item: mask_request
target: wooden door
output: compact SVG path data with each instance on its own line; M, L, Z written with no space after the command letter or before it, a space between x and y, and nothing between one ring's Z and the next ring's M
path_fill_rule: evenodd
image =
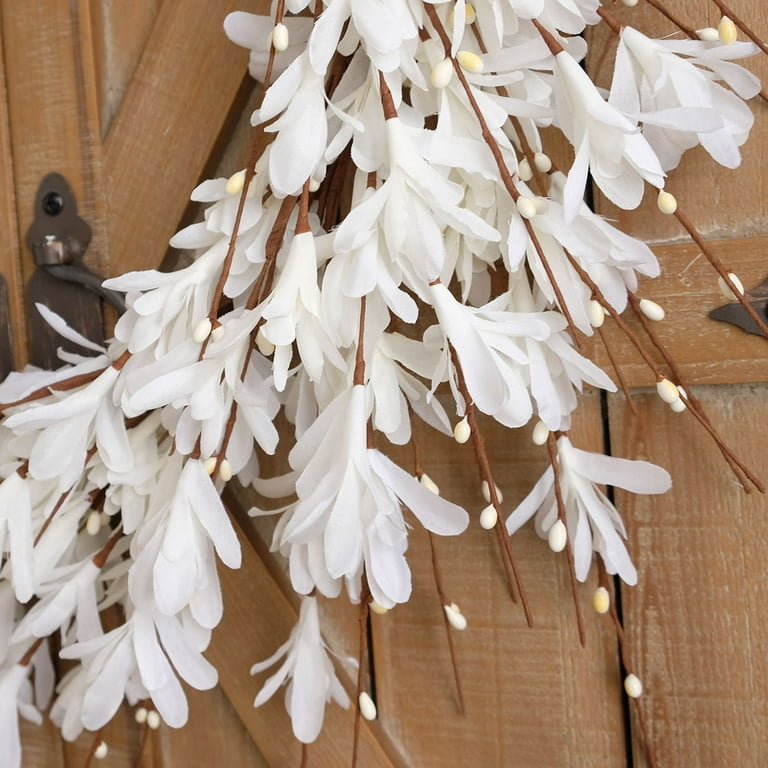
M0 3L2 43L0 90L0 213L6 234L0 268L8 284L13 351L17 367L25 361L24 287L34 268L23 243L38 182L50 170L67 176L95 235L86 257L90 266L105 275L159 265L165 257L169 237L189 215L188 192L205 176L228 175L244 165L254 88L246 75L247 54L227 42L218 24L231 9L265 10L265 0L29 0ZM610 620L590 611L594 580L578 592L586 624L586 645L579 644L567 567L528 529L513 540L536 623L532 630L508 595L488 533L474 528L458 540L437 542L436 553L447 594L464 608L470 628L455 638L455 652L466 712L460 716L440 603L436 600L429 540L415 530L408 554L414 573L414 599L385 616L374 616L368 641L380 719L363 730L362 766L515 766L646 766L637 714L623 699L616 637ZM763 595L768 514L765 496L740 490L702 427L688 414L673 414L656 398L648 375L633 349L609 327L607 339L632 388L633 409L621 394L606 399L586 393L575 428L582 446L657 462L671 470L675 488L663 497L618 496L640 575L639 587L620 590L627 650L646 691L642 699L658 766L764 766L768 761L768 610ZM280 565L269 556L262 531L242 514L249 500L235 493L226 499L240 528L245 560L241 572L222 571L226 613L208 655L220 671L221 687L205 694L191 692L191 721L184 731L145 731L125 708L100 736L111 746L105 765L186 766L297 766L302 758L279 697L257 711L250 705L261 683L247 674L252 663L270 655L289 633L297 612ZM654 243L664 268L662 278L642 285L640 294L664 305L668 319L657 328L718 430L764 482L768 482L765 435L768 423L768 341L706 317L721 302L716 277L675 221L656 214L652 201L628 215L595 196L598 210ZM768 181L768 105L755 99L756 125L738 172L719 171L702 153L692 153L673 176L669 187L723 260L750 288L768 278ZM547 461L526 430L515 434L488 426L487 439L501 489L510 506L526 494ZM424 447L426 468L446 496L472 509L480 506L473 457L450 440L435 440ZM66 745L48 724L24 727L25 766L83 766L93 743L90 734ZM324 733L306 754L309 766L347 766L353 727L352 713L330 707ZM350 655L357 655L357 610L334 602L322 605L336 642ZM661 36L674 30L648 3L611 12ZM678 0L673 10L699 27L718 22L719 10L708 0ZM611 34L605 28L592 33L593 52L587 65L599 83L606 84ZM731 0L735 11L768 36L761 0ZM766 76L766 56L748 65ZM594 348L597 361L608 366L603 347Z

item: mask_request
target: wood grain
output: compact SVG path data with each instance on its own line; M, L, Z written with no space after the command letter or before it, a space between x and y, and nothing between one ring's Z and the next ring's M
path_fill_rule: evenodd
M686 154L678 168L670 172L667 188L677 197L681 208L692 218L698 229L708 237L719 239L731 238L737 233L743 236L759 236L768 231L768 207L764 202L768 196L768 181L764 174L754 172L758 167L764 167L764 149L768 140L768 104L757 97L749 103L756 117L749 140L742 150L742 164L737 170L730 170L717 165L708 154L699 148ZM654 191L648 186L643 204L635 211L621 211L596 190L595 204L598 212L618 221L621 228L651 242L688 241L687 236L672 217L666 217L657 211ZM635 8L628 8L619 3L608 5L609 11L624 23L635 27L652 37L662 38L671 34L680 39L686 39L675 27L648 4L640 2ZM590 52L587 63L588 71L599 85L609 87L616 41L614 34L603 24L592 29L589 34ZM720 15L712 0L676 0L665 4L676 16L689 22L696 28L717 25ZM749 20L758 34L768 38L768 21L761 0L730 0L728 5L743 18ZM766 81L768 77L768 56L761 54L740 62Z
M660 497L639 497L619 492L617 503L628 526L632 552L639 572L639 589L623 589L625 627L639 675L646 685L643 700L650 714L651 733L661 768L682 765L718 766L735 765L756 768L768 762L768 705L768 612L764 597L765 557L764 546L768 533L765 497L758 494L746 495L736 483L716 450L686 414L673 414L653 394L638 397L639 415L634 419L618 398L610 407L612 442L618 455L649 459L667 467L673 478L673 490ZM695 389L715 425L764 482L768 477L764 427L768 422L768 387L757 386ZM635 766L645 766L642 750L635 738Z
M638 295L658 302L666 311L666 320L652 325L654 331L679 365L688 381L702 384L768 382L768 339L747 333L732 325L708 318L708 312L728 302L719 291L716 274L695 244L660 245L654 248L663 270L659 278L641 280ZM768 278L768 237L744 238L713 242L712 247L727 266L740 276L747 289L758 285ZM653 374L624 334L609 318L604 325L604 332L611 350L630 386L652 386L656 383ZM604 346L596 335L585 344L586 353L613 377L613 372ZM623 316L634 331L643 336L642 328L630 311ZM652 350L649 340L645 337L643 345ZM657 361L662 362L659 354L652 354Z
M105 172L110 192L108 204L108 232L116 252L113 268L116 272L157 267L165 255L169 240L187 206L189 193L197 183L246 75L248 53L228 41L217 24L212 23L210 3L206 0L185 0L177 3L166 2L161 7L141 57L105 141ZM227 12L238 9L263 12L268 5L264 0L225 0L216 5L215 12L222 22Z
M510 602L492 534L481 529L476 519L483 504L471 449L446 439L432 438L423 447L425 469L441 488L441 495L465 506L474 516L469 530L459 538L435 538L447 594L460 605L468 620L468 629L455 635L459 669L466 702L466 717L458 715L441 607L436 596L426 539L418 524L411 534L408 555L415 581L411 601L374 620L374 639L377 697L383 724L412 763L419 766L501 766L533 768L540 766L624 766L624 747L615 641L609 627L589 608L594 582L579 589L587 632L586 648L580 648L566 565L528 526L512 539L534 615L535 627L527 628L520 606ZM510 513L538 479L546 464L545 450L532 444L528 430L512 431L494 427L485 435L506 510ZM599 398L587 396L574 431L574 442L585 448L601 449Z

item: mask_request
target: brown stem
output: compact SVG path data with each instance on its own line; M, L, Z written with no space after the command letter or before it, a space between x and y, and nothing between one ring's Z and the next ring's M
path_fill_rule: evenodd
M490 501L497 513L497 519L494 528L498 541L510 595L515 600L515 587L520 598L528 625L533 627L533 617L510 541L503 522L503 516L492 471L485 447L485 443L478 423L475 406L468 389L461 364L455 349L449 342L450 353L456 375L457 385L465 403L465 410L477 462L482 479L488 484Z
M427 531L430 549L432 568L436 588L441 606L448 645L449 653L457 696L458 711L461 716L465 715L465 707L461 683L460 679L452 629L444 608L450 604L443 589L442 575L440 569L434 544L434 538L432 533Z
M634 416L637 416L637 409L629 387L616 360L602 327L597 327L597 331L606 352L613 370L619 382L620 387L625 396L628 405Z
M92 559L93 564L99 569L103 568L114 547L123 536L122 530L117 530L110 538L104 546Z
M368 626L370 591L364 569L363 571L360 596L359 629L358 670L355 707L356 707L354 729L352 757L351 768L355 768L358 764L358 757L361 722L362 716L359 703L361 694L365 691L366 667L366 654L368 647Z
M42 644L45 638L41 637L36 639L18 662L18 666L26 667L30 664L35 654Z
M703 406L693 393L683 375L681 370L667 350L653 328L651 322L644 314L640 308L640 299L632 292L628 290L628 297L631 308L651 342L658 351L670 369L675 378L676 382L684 387L686 391L683 399L688 409L694 411L713 428ZM715 441L718 448L747 493L751 493L748 483L752 478L742 472L742 464L721 440Z
M95 758L95 754L102 741L102 729L99 729L95 734L85 761L84 768L90 768Z
M693 28L677 17L670 11L658 0L647 0L647 3L657 10L691 39L698 40L698 36Z
M548 30L534 17L532 21L537 30L554 57L563 52L564 52L564 48L549 30Z
M566 528L566 553L573 601L576 615L580 644L583 648L586 643L585 629L579 600L578 587L575 571L574 556L570 535L568 531L565 505L562 494L560 466L557 454L556 438L554 434L550 433L547 442L547 448L551 466L553 470L553 483L558 513L558 518Z
M364 336L365 329L366 296L362 296L360 305L359 326L358 338L356 351L353 384L356 386L365 384Z
M597 555L598 583L608 591L610 596L610 607L609 611L615 630L622 664L627 674L632 674L634 669L627 645L623 625L617 613L614 586L606 571L605 566L600 555ZM644 706L641 700L638 696L629 700L634 704L649 764L653 768L657 768L658 764L656 759Z
M102 374L106 369L101 369L83 374L78 374L63 380L40 388L21 399L7 403L0 403L0 412L15 407L50 396L53 391L68 391L92 382Z
M742 291L736 286L722 262L719 258L704 240L689 218L678 208L674 214L678 221L688 233L713 267L723 279L747 313L755 322L764 336L768 337L768 327L752 306Z

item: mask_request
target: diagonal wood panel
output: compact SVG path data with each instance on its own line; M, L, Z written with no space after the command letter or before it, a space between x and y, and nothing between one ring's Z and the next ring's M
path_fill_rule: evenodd
M247 73L248 53L228 41L214 19L222 21L228 12L236 9L265 12L269 5L263 0L218 2L213 10L208 0L186 0L177 3L165 2L162 6L105 141L104 150L105 175L109 189L108 212L108 233L116 254L112 266L115 274L130 270L158 267L187 205L189 193L197 183Z
M714 446L702 439L699 429L685 414L674 414L653 395L638 397L639 415L634 419L618 397L611 405L611 429L617 454L634 458L648 458L668 468L673 478L673 490L661 497L638 497L620 492L618 502L628 528L641 586L623 590L624 615L629 645L647 692L642 696L650 716L650 726L660 765L740 766L758 768L768 762L768 663L768 619L763 586L766 574L764 546L768 533L765 496L755 493L748 496L739 488ZM702 388L695 390L721 434L728 435L734 449L764 481L768 476L764 426L768 423L768 388L764 386ZM635 739L637 768L647 765Z

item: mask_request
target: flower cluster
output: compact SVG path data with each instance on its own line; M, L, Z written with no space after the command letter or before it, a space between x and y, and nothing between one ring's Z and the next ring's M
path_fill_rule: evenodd
M272 18L234 12L224 23L229 38L251 50L251 72L268 83L252 120L275 137L248 169L201 184L191 196L207 205L203 219L178 233L171 243L196 252L190 265L174 273L133 272L108 281L108 288L125 293L127 306L106 349L93 345L44 308L40 309L57 332L82 346L83 354L64 353L58 371L28 370L8 377L0 393L0 763L20 766L17 714L36 719L54 692L46 637L59 633L62 658L78 662L57 685L51 715L67 740L105 725L121 705L149 699L169 726L183 726L188 710L180 679L199 690L215 686L218 673L202 655L223 612L217 560L232 569L240 565L239 540L219 493L233 477L268 497L288 499L276 514L273 548L287 560L292 587L302 596L299 623L288 641L253 673L286 658L255 699L258 706L287 682L286 701L297 738L307 743L318 737L327 700L349 705L323 638L317 594L389 609L411 596L407 531L415 523L442 537L460 535L470 522L466 510L442 497L419 463L403 468L386 456L386 445L412 441L417 425L454 435L459 443L473 438L489 505L479 522L506 537L535 515L538 533L569 548L576 579L584 581L594 562L633 585L638 576L626 550L622 520L599 484L658 494L669 487L669 475L654 465L589 454L573 446L567 432L583 386L615 391L611 377L583 354L579 341L633 302L638 275L656 276L660 269L651 250L590 210L583 201L588 174L611 201L628 210L637 206L649 185L672 212L664 175L696 144L725 166L734 167L753 120L743 100L757 93L756 81L731 61L753 53L752 44L649 39L633 28L619 28L597 0L421 1L287 0ZM478 411L511 429L535 422L534 441L550 446L551 467L505 522L476 417ZM620 35L614 76L608 93L596 87L579 63L587 51L580 32L603 19ZM558 170L544 151L544 128L557 128L575 148L572 167ZM255 449L271 455L285 442L291 472L281 477L263 477ZM649 375L675 406L693 404L652 366ZM443 604L452 629L468 625L455 603ZM101 614L114 606L120 621L107 630ZM293 427L278 433L274 422L281 413ZM361 693L359 710L368 717L374 705Z

